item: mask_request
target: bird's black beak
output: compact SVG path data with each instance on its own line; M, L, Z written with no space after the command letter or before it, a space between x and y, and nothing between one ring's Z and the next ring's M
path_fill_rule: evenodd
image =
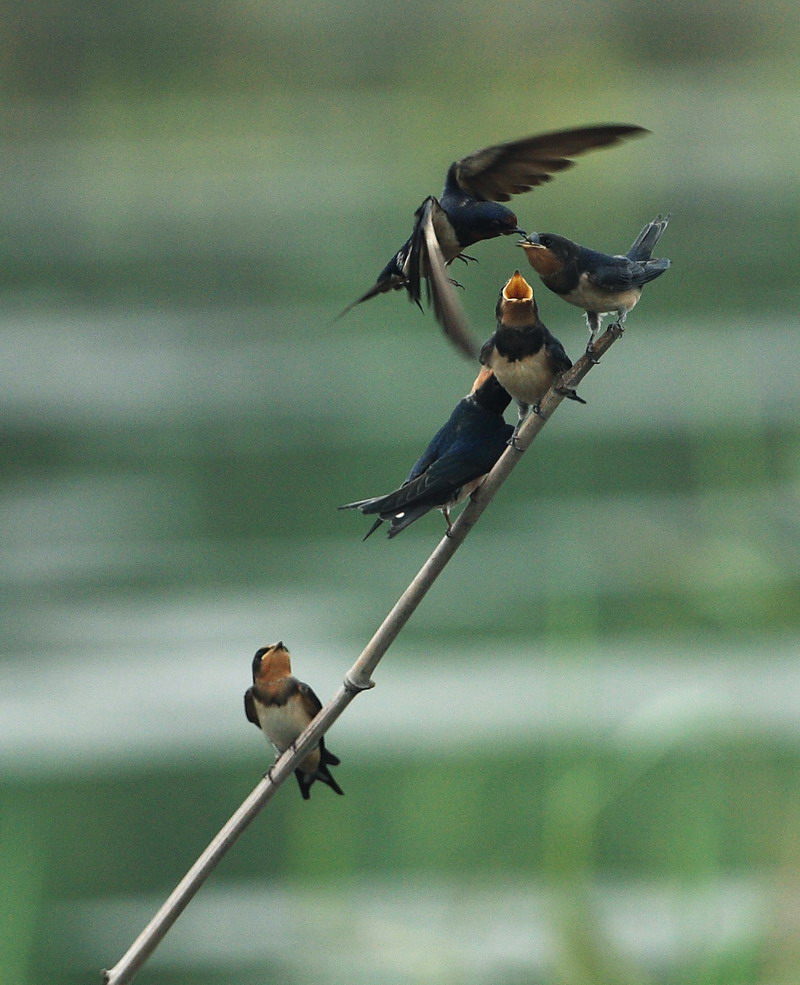
M509 230L508 234L517 234L525 237L528 235L525 230L524 230L519 227L516 227L510 230Z
M279 641L275 646L276 649L285 649L285 647L283 641Z

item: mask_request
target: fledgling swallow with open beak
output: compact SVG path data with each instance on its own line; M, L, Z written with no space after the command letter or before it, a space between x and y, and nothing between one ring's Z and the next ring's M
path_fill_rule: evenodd
M496 309L497 325L495 333L484 343L480 353L480 362L492 370L500 383L517 402L519 409L519 421L512 437L516 437L520 425L532 408L537 413L539 402L558 375L571 368L572 364L561 343L541 321L532 288L516 270L500 293ZM566 396L581 403L586 403L574 390L565 390Z
M279 754L289 748L321 710L322 704L312 689L292 675L290 654L282 642L259 648L252 661L253 684L244 694L244 706L247 719L261 729ZM341 760L326 749L322 737L318 745L308 753L295 772L303 799L309 799L311 786L317 779L328 785L340 796L343 792L329 770L329 766L338 766Z
M471 260L463 251L479 241L516 233L524 235L513 212L500 203L551 180L553 175L572 166L571 158L593 149L616 145L624 139L650 132L635 125L609 124L546 133L483 148L452 163L447 173L444 189L439 199L429 195L416 212L412 234L381 271L374 285L343 311L340 317L356 305L388 291L405 289L409 298L421 308L421 280L426 279L429 299L439 320L438 286L429 275L429 251L422 227L429 212L444 264L450 264L454 259ZM464 340L456 337L452 340L472 358L475 354ZM449 325L442 323L446 333Z
M512 399L492 373L483 369L475 381L472 392L457 404L446 424L438 431L399 489L387 495L346 504L338 509L358 509L365 514L378 516L365 537L365 541L385 520L390 522L388 537L392 538L429 511L439 508L445 516L448 532L451 528L450 509L468 496L477 488L505 450L513 430L504 420L503 414Z
M577 244L559 235L548 233L532 233L519 244L524 250L531 265L539 275L544 285L569 303L584 309L590 334L589 350L599 334L603 316L615 312L621 329L628 313L638 303L644 285L658 277L671 266L669 258L652 259L652 253L669 222L668 214L664 219L660 216L645 226L625 255L608 255Z

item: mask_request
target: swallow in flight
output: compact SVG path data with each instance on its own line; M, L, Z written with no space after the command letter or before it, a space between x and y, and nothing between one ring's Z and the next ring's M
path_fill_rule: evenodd
M590 349L600 331L603 316L615 312L621 329L628 313L638 302L644 285L658 277L671 266L669 258L651 259L653 251L669 222L668 214L664 219L660 216L645 226L625 255L610 255L598 252L551 233L531 234L519 244L524 250L531 265L539 275L544 285L568 302L585 310L590 335Z
M457 404L446 424L438 431L399 489L387 495L346 504L339 509L358 509L365 514L378 516L366 535L365 540L385 521L390 522L388 538L394 537L416 520L433 509L441 509L450 531L450 509L468 496L477 488L505 450L513 430L502 415L512 399L490 371L482 370L475 382L472 392Z
M462 252L479 241L512 234L524 234L514 213L500 203L551 180L553 175L572 166L571 158L593 149L617 145L622 139L650 132L635 125L607 124L546 133L484 148L453 162L448 170L443 192L439 199L429 196L416 211L412 234L381 271L374 285L343 311L342 315L359 304L387 291L405 289L411 301L421 307L421 280L426 279L429 302L437 309L436 286L429 277L429 253L422 227L426 217L426 209L430 212L436 239L445 265L457 258L467 261L473 258Z
M248 720L262 729L269 741L279 754L291 746L323 707L312 688L292 676L290 656L282 641L259 649L252 662L253 685L244 694L245 713ZM343 792L330 772L328 767L339 765L340 760L326 749L322 737L318 745L308 753L295 772L303 799L309 799L311 787L315 780L321 780L341 796Z

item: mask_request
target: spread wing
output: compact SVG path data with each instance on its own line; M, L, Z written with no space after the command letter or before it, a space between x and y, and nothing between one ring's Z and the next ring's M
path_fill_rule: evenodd
M427 277L428 300L434 312L435 317L452 343L472 361L477 357L478 346L470 331L463 309L458 299L453 285L447 275L443 255L435 232L434 215L442 210L437 200L431 195L416 212L416 221L412 235L407 272L410 293L413 299L419 303L421 277Z
M650 132L638 126L613 124L579 128L542 134L484 148L462 158L453 165L452 172L455 181L463 190L481 200L506 202L514 195L525 192L550 180L553 175L572 166L572 158L593 149L614 146L624 139Z

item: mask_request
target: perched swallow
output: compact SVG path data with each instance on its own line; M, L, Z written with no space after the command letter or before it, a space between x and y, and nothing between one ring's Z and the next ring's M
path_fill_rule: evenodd
M377 518L365 537L365 541L384 521L390 521L388 538L394 537L417 519L433 509L440 509L444 515L449 532L451 525L449 510L477 488L505 450L513 429L504 420L503 413L512 399L492 373L482 370L475 382L472 392L457 404L446 424L438 431L399 489L387 495L347 504L339 509L358 509L365 514L377 514Z
M661 275L670 265L670 259L651 259L652 252L670 221L668 216L659 216L643 228L626 255L607 255L579 245L563 237L551 233L531 234L520 245L525 251L530 264L539 275L544 285L570 303L584 309L590 333L590 348L599 333L604 314L616 313L621 328L628 313L638 302L644 285Z
M550 387L557 375L571 368L572 364L562 345L541 321L532 288L516 270L500 293L496 309L497 323L496 331L483 345L480 355L480 363L492 369L499 382L519 405L519 420L514 436L523 420L532 409L537 412L539 402ZM574 390L567 390L564 395L581 403L586 403Z
M285 751L300 735L322 708L321 702L310 687L292 676L290 656L282 641L259 649L252 662L253 685L244 694L244 706L247 719L262 729L269 741L279 754ZM326 749L322 737L318 745L310 752L295 771L303 799L309 799L311 786L316 779L324 782L341 796L343 792L327 767L339 765L340 760Z
M614 124L593 126L542 134L484 148L455 161L449 168L441 198L429 196L417 210L412 234L379 274L374 285L343 311L342 315L358 304L391 290L405 289L411 301L421 307L421 279L428 279L429 298L436 310L436 285L429 282L428 253L422 230L426 206L431 210L434 230L445 264L449 264L455 259L470 260L463 250L479 241L522 232L515 214L500 203L551 180L553 175L572 166L571 158L592 149L613 146L625 138L649 132L639 126Z

